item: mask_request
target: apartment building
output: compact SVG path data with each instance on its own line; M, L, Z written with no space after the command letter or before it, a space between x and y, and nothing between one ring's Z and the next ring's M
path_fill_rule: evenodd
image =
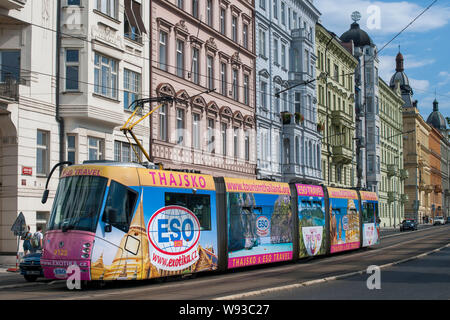
M178 98L175 102L165 104L156 111L151 121L151 155L154 162L163 164L164 168L177 169L188 168L211 175L253 178L256 174L255 96L255 67L254 2L249 0L230 1L226 0L173 0L167 1L153 0L151 11L151 33L150 37L152 46L151 77L151 96L170 96Z

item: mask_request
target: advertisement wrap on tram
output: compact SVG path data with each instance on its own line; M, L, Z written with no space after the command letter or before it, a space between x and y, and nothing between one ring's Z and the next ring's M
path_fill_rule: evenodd
M360 224L359 217L360 213L358 195L357 191L353 190L332 188L328 188L329 198L329 208L330 230L331 244L330 253L356 249L360 247Z
M360 191L361 200L362 206L362 245L364 247L375 245L380 243L380 222L378 208L378 198L375 192Z
M298 203L299 235L299 257L301 258L311 256L326 254L326 243L327 239L325 207L325 195L322 186L311 185L295 184L298 198Z
M225 178L228 228L228 268L233 268L291 260L293 256L293 217L289 184L285 183L229 178Z

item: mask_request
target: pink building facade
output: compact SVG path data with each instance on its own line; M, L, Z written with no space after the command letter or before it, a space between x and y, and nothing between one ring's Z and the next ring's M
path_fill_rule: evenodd
M239 0L235 1L219 0L153 0L151 11L152 71L151 78L151 96L171 95L178 98L176 102L167 104L155 111L151 120L151 156L154 163L162 163L165 169L189 169L216 176L251 178L256 177L255 91L254 14L253 0Z

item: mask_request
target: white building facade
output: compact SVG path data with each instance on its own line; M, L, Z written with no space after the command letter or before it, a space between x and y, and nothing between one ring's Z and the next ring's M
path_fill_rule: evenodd
M315 54L315 26L319 18L320 14L311 1L260 0L255 3L255 11L256 61L256 112L257 134L257 174L258 178L280 181L288 181L294 178L300 178L306 182L319 183L322 178L320 164L321 136L317 130L317 105L315 77L315 64L317 58ZM301 83L312 81L306 85Z
M44 206L41 199L47 178L53 166L59 162L67 160L80 164L87 160L137 161L137 157L120 129L131 114L128 107L134 99L149 96L150 47L145 26L149 26L148 2L131 0L91 1L87 0L29 1L8 1L0 1L0 50L1 56L0 107L0 263L16 257L17 239L10 230L19 212L23 213L33 233L39 225L45 229L57 187L59 171L55 172L49 184L50 198ZM134 132L145 147L149 147L149 120L136 127Z

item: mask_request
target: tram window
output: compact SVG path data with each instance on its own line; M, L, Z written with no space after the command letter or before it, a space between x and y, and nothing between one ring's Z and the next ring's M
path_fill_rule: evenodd
M211 230L211 210L210 195L198 194L172 193L165 193L165 206L175 205L183 207L188 209L195 214L200 223L201 230Z
M136 203L138 196L137 192L134 191L121 184L111 180L111 182L108 195L105 206L105 212L103 215L102 221L109 224L118 229L124 232L128 232Z

